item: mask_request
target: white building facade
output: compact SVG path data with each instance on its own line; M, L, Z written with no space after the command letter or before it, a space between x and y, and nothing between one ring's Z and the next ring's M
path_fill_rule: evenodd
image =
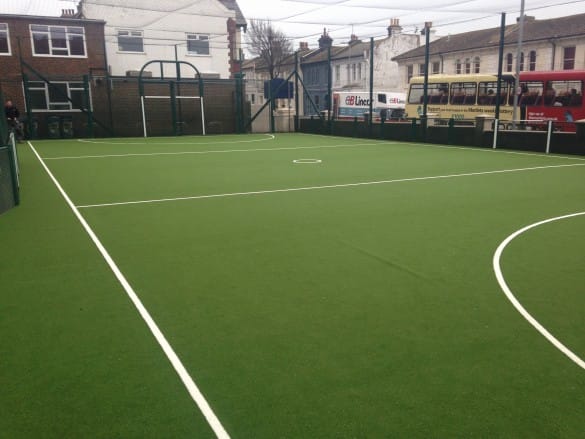
M238 71L240 55L241 32L245 27L245 21L235 0L167 0L163 2L156 0L80 0L80 11L83 17L88 18L98 17L106 22L105 31L105 42L110 74L116 76L135 76L146 63L156 60L177 60L193 64L204 77L228 79ZM159 64L151 64L145 69L155 77L159 77L161 73ZM176 77L175 65L169 64L164 67L164 77ZM193 78L195 72L189 66L181 65L181 76Z
M506 26L504 42L503 72L515 72L518 62L521 71L580 70L585 69L585 14L545 20L536 20L532 17L525 17L523 42L520 59L517 59L517 48L519 27L518 23ZM494 28L443 37L429 44L429 74L467 74L472 73L495 74L498 70L500 28ZM424 75L425 50L423 41L422 46L394 57L399 66L399 76L402 87L407 88L410 77Z
M388 31L388 37L374 41L374 90L397 92L403 92L404 88L400 79L399 64L391 59L402 53L420 46L421 42L421 35L403 33L398 19L392 19ZM337 52L332 58L332 83L333 91L360 91L369 90L370 76L370 51L371 45L369 41L362 42L353 34L347 47L343 50Z

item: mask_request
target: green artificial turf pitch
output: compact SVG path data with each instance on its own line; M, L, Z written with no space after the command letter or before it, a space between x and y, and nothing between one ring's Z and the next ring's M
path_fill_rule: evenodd
M585 161L581 158L295 134L169 138L35 141L33 145L142 301L227 431L233 438L532 437L583 437L585 429L585 370L558 350L522 317L502 292L491 262L498 245L515 230L545 219L585 211ZM0 315L0 429L3 437L202 438L215 435L135 307L32 150L25 143L20 147L22 205L0 216L2 243ZM547 223L518 236L504 251L501 263L507 284L528 312L581 359L585 358L585 215ZM294 163L307 158L318 163Z

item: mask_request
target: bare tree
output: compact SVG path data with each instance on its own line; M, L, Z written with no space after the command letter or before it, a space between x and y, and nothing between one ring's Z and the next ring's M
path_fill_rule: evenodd
M278 77L281 73L280 69L284 60L292 53L292 43L283 32L275 28L270 21L258 20L252 20L250 25L246 33L249 50L252 55L260 57L264 62L270 74L270 80Z

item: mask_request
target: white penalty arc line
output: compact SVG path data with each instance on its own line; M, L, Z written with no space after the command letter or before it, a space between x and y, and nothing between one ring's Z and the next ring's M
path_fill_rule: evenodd
M225 439L229 439L229 436L191 376L188 372L170 344L149 313L134 290L97 236L72 202L67 194L42 159L30 141L28 144L62 196L93 242L123 288L162 349L192 398L197 405L218 438Z
M559 220L585 215L585 211L556 217L544 220L527 226L513 233L504 240L498 247L493 257L493 267L498 283L506 296L520 314L542 335L559 350L581 368L585 370L585 361L579 357L569 349L555 337L534 318L521 304L516 298L506 282L502 272L500 260L503 252L510 242L520 235L532 229L545 224Z
M241 192L190 196L169 198L131 201L95 204L81 205L75 206L78 208L90 208L142 204L158 203L202 199L242 196L261 195L266 194L329 189L375 185L419 181L443 179L472 176L488 175L557 168L574 167L585 166L585 162L576 164L554 165L525 168L519 168L489 171L431 176L406 178L386 180L362 182L339 184L303 187Z
M344 148L379 145L385 145L380 143L368 143L357 143L349 144L327 145L304 146L296 147L262 148L244 149L215 150L195 151L164 152L150 153L136 153L118 154L96 155L75 156L43 157L44 160L69 160L80 159L103 158L119 158L128 157L151 156L161 156L209 154L229 153L240 152L262 152L293 150L318 149L335 148Z
M133 145L170 145L168 144L177 145L202 145L225 144L252 143L257 142L261 142L271 140L275 140L276 136L269 134L263 134L263 136L268 136L258 139L247 140L227 141L201 142L143 142L117 142L99 141L83 139L77 139L77 141L83 143L98 144L102 144Z

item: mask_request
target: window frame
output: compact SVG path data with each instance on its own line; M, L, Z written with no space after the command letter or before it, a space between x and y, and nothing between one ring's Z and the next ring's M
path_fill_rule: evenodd
M431 74L435 75L436 74L440 74L440 61L435 61L431 63Z
M0 23L0 27L5 25L5 30L0 29L0 33L4 33L6 34L7 52L0 52L0 56L11 56L12 54L11 50L10 37L9 27L7 23Z
M531 50L529 53L529 71L536 71L536 64L537 54L536 50Z
M132 29L117 29L116 35L118 48L117 50L119 53L138 54L142 54L146 53L144 49L144 31L140 30ZM128 39L136 39L140 38L141 44L141 51L131 50L125 50L121 47L120 42L120 38L121 36ZM134 35L130 35L133 33L140 33L140 37ZM121 35L122 31L128 33L128 35Z
M563 48L563 66L562 70L575 70L576 47L577 46L566 46L564 47ZM567 50L572 50L572 58L567 58ZM568 63L569 63L570 67L567 67Z
M47 25L43 24L29 23L29 31L31 42L32 56L37 57L76 58L82 59L88 57L87 52L87 45L85 33L85 28L82 26ZM72 36L81 36L83 47L83 55L75 54L71 54L72 48L71 46ZM43 35L47 37L48 53L37 53L37 49L35 34L38 36ZM52 37L52 31L63 33L65 43L65 47L60 47L55 45L55 38ZM63 51L66 50L68 54L62 53L55 54L54 51ZM45 30L38 29L43 27L47 29ZM37 26L37 30L33 28ZM77 32L72 31L77 29Z
M28 93L41 92L47 107L43 108L31 108L31 112L40 113L64 112L73 113L79 113L83 111L77 108L73 108L73 104L68 100L51 102L51 91L48 84L43 81L29 81ZM83 81L56 81L50 83L53 85L60 85L65 84L68 98L72 100L76 100L72 96L72 92L77 93L82 92L81 99L83 99L84 95ZM92 102L91 87L89 90L89 97L88 108L84 108L88 110L92 109ZM72 84L79 84L76 86L72 86ZM62 108L66 105L69 108ZM42 84L42 86L36 85L38 84ZM57 107L61 105L61 109Z
M211 56L210 34L200 33L187 33L186 35L187 51L188 56ZM195 42L199 43L203 41L207 43L206 49L208 53L199 53L190 49L190 42ZM191 38L195 36L197 38Z
M475 56L473 59L473 73L475 74L479 74L480 72L481 64L481 60L479 56Z
M505 62L506 64L506 72L512 72L513 70L513 54L511 53L507 53Z

